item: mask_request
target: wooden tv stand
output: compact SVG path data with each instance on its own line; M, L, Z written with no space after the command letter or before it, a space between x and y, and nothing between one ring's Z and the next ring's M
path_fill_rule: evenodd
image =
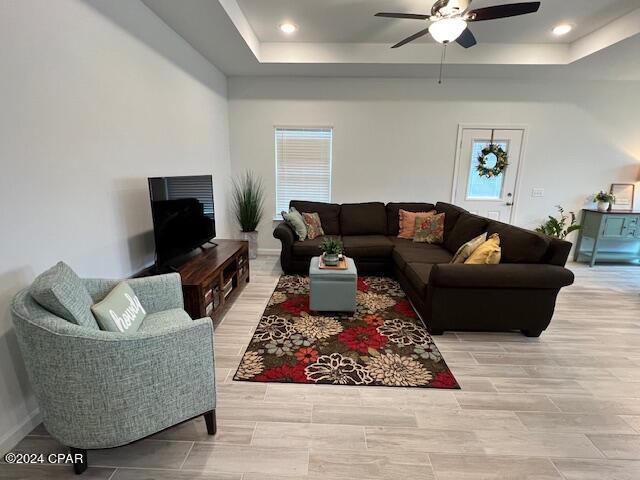
M187 262L175 269L181 276L184 299L185 309L193 319L209 316L215 321L220 319L226 305L237 295L240 287L249 282L250 278L248 251L248 242L239 240L221 240L215 239L217 246L204 247L201 253L191 258Z

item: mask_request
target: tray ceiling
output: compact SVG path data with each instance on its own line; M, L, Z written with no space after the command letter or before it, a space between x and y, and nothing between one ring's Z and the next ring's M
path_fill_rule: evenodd
M393 43L419 30L425 21L383 19L374 17L375 12L384 11L420 13L429 13L434 2L430 0L236 0L260 42L374 43ZM536 14L491 21L474 23L472 28L479 41L490 43L569 43L640 7L640 0L543 0L540 9ZM569 23L576 26L571 33L562 37L556 37L551 33L552 27L561 22ZM294 35L287 36L278 30L278 25L284 21L290 21L299 26L299 31ZM505 3L513 3L521 0L472 0L472 7L476 8ZM431 42L430 36L425 36L420 42Z
M423 21L383 19L372 16L378 11L429 12L433 0L180 0L143 0L162 20L227 75L385 76L418 76L431 77L437 74L443 46L427 38L394 50L389 48L392 43L422 28ZM501 78L505 77L529 79L538 74L542 78L562 76L566 78L640 80L640 57L637 53L640 42L640 0L542 0L540 11L532 15L473 23L472 29L480 43L469 50L452 44L447 50L447 77ZM574 24L574 29L568 36L556 37L551 34L552 27L563 22ZM295 23L300 29L289 37L278 30L278 25L287 21ZM473 0L473 7L494 5L516 0Z

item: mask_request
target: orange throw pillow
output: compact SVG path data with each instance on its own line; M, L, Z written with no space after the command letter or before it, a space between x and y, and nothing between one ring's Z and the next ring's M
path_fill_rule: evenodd
M427 212L411 212L400 209L399 212L399 231L398 238L402 238L412 240L414 237L415 233L416 217L425 218L429 216L433 215L437 212L434 210Z

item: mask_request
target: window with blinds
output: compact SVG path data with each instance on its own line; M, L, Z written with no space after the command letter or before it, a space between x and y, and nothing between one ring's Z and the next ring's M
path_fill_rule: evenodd
M332 128L275 128L276 159L276 215L278 219L281 211L288 211L290 200L303 200L323 202L329 202L331 198L332 138Z

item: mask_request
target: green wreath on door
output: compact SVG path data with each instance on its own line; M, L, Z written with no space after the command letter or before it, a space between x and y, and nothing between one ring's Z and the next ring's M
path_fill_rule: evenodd
M482 149L481 153L478 157L477 161L478 161L477 169L479 176L491 178L498 176L503 173L508 164L508 157L507 152L503 150L500 146L493 143ZM487 167L487 156L492 154L496 156L496 164L492 167Z

